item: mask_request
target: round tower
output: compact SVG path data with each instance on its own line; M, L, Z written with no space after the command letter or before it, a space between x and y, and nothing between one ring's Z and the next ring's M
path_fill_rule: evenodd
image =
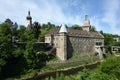
M66 61L67 59L67 30L65 25L62 25L59 32L59 47L57 49L57 57L62 61Z

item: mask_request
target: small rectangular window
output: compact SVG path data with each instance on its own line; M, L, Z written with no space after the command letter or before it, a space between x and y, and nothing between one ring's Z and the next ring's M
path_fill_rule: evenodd
M102 42L96 42L97 47L98 46L102 45Z

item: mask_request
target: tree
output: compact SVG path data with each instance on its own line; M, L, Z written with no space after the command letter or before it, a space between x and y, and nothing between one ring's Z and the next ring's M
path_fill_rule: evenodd
M16 22L11 26L12 36L17 36L17 32L19 31L17 31L18 27L18 24Z
M40 34L40 29L41 27L39 23L38 22L34 22L33 27L33 28L35 32L35 37L38 41L38 38Z
M119 57L109 57L101 63L99 67L99 70L104 73L109 75L110 76L116 77L117 79L115 80L119 79L117 80L120 80L120 75L119 77L120 73L120 61L119 63L120 59Z
M103 31L101 29L100 33L103 35Z
M96 29L93 25L90 29L90 31L95 32L96 32Z
M9 25L5 23L1 23L3 24L0 24L0 71L3 65L4 66L6 63L6 58L7 60L10 56L12 52L12 47L13 47L12 42L11 38L12 40L11 30Z
M26 30L26 40L27 38L26 49L24 54L24 58L25 57L28 64L28 67L31 68L35 68L36 67L37 59L36 58L37 48L35 44L35 40L36 42L35 37L35 33L34 29L29 29L31 30Z
M71 26L73 27L71 28L75 29L82 30L82 27L76 24L75 24Z
M21 24L20 29L18 29L18 37L20 42L26 42L27 38L26 40L26 30L25 26L22 26Z
M35 68L36 66L37 61L36 58L36 52L37 54L36 46L34 42L35 41L28 41L26 46L26 50L24 54L25 59L26 57L27 63L29 68Z
M41 32L39 36L39 41L44 41L44 38L47 33L53 28L57 28L56 27L55 25L50 23L49 21L47 24L43 24L41 27L40 32Z
M9 25L10 27L14 24L13 23L9 18L5 20L4 23Z

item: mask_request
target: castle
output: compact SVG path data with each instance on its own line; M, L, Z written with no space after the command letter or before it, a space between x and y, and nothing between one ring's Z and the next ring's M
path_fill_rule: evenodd
M65 61L69 58L73 56L80 55L87 55L95 53L99 53L98 54L100 58L100 60L103 56L104 50L103 45L104 47L104 39L103 35L98 32L91 32L90 30L91 24L90 26L90 21L87 17L87 16L86 14L85 18L82 28L84 30L78 30L69 28L69 26L67 29L65 25L62 25L61 28L50 29L52 30L46 35L45 36L45 43L47 43L54 47L55 49L56 47L56 56L57 56L59 60L64 61ZM29 10L28 15L26 18L26 26L28 29L32 27L32 17L30 16L30 12Z
M103 35L98 32L91 32L90 29L91 25L90 24L90 20L86 18L88 17L86 15L82 28L84 30L78 30L69 28L69 26L67 29L65 25L62 25L61 28L53 29L45 36L45 43L49 43L50 44L56 48L56 56L57 56L59 60L64 61L65 61L69 58L73 56L80 55L87 55L95 53L99 53L98 54L100 58L100 60L103 56L104 50L103 45L104 47L104 39Z

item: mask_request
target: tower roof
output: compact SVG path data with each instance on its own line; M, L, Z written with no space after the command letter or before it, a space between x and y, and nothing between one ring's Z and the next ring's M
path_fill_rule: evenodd
M85 22L84 20L83 26L89 27L90 25L90 20L88 19L88 15L85 15Z
M63 24L60 29L59 33L67 33L67 30L65 25Z
M30 11L28 11L28 16L25 18L29 19L33 19L32 18L30 15Z

